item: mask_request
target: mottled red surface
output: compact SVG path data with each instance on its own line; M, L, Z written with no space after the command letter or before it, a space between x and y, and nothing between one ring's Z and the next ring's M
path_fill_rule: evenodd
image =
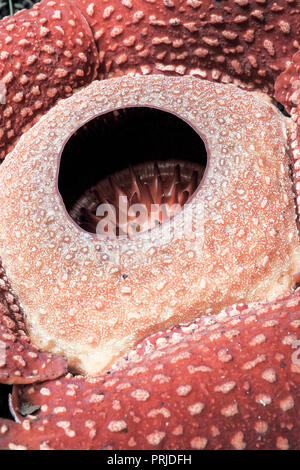
M101 64L100 71L103 75L128 73L132 69L142 73L162 72L181 75L194 74L204 78L226 82L236 79L253 86L272 88L275 79L279 72L283 70L287 61L299 47L297 33L300 24L299 15L299 2L292 0L280 0L275 2L248 0L185 0L154 0L147 2L136 0L93 2L89 0L76 0L76 4L81 10L91 27L100 53Z
M42 406L34 417L20 418L22 424L0 419L0 448L104 448L125 449L224 448L299 449L299 387L300 367L291 345L296 341L299 327L299 292L283 300L264 306L233 308L221 317L202 318L187 329L175 327L145 340L119 370L92 380L70 376L23 388L16 386L14 408L27 401ZM14 141L60 98L70 95L76 87L88 84L97 74L100 78L132 72L143 73L192 74L202 78L266 89L271 95L276 77L276 98L292 112L292 116L297 122L299 109L298 103L299 49L298 36L300 17L299 0L281 0L271 3L264 0L207 1L189 0L182 2L169 0L148 2L127 0L102 4L75 0L82 13L70 1L48 2L44 0L40 6L0 23L0 77L7 85L7 105L1 108L0 144L2 159ZM23 332L22 316L2 271L1 286L1 324L0 335L9 344L7 360L0 370L0 382L32 382L64 374L64 359L49 360L49 356L38 353Z
M27 128L32 126L59 98L70 96L75 89L90 82L95 78L98 65L98 55L90 28L83 17L73 3L65 0L58 0L54 2L45 1L36 5L30 10L23 10L12 17L7 17L0 22L0 78L7 88L6 105L1 105L0 114L0 158L4 158L14 142Z

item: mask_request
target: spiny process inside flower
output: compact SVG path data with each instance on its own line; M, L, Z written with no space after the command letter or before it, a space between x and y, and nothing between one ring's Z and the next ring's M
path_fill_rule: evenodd
M150 229L174 216L190 199L202 180L206 166L207 158L204 143L198 134L184 122L175 116L161 111L148 108L124 109L99 117L78 130L68 143L62 155L59 187L67 207L71 206L68 210L71 217L80 226L89 232L113 236L130 236ZM77 202L73 203L74 195L78 193L77 180L79 171L81 178L83 171L91 174L80 189L84 193L75 197ZM109 155L110 165L105 169L97 164L97 160L103 161L102 155ZM87 158L82 164L82 155L86 154L87 141L94 160ZM86 190L83 186L90 186L96 174L105 176ZM94 153L101 140L101 147L98 158ZM111 172L119 165L125 167L121 170ZM144 160L153 156L158 159L154 161ZM112 140L116 143L111 145Z
M0 253L14 290L25 312L26 325L32 340L40 349L64 355L72 369L92 376L108 368L116 358L132 348L144 337L169 326L194 319L200 314L218 313L223 307L242 301L271 300L294 287L294 276L299 270L299 246L288 154L291 125L272 104L259 96L228 86L209 83L198 79L153 76L149 77L128 77L96 82L55 107L22 138L0 168L0 183L4 189L0 196ZM204 177L190 198L174 216L148 231L142 231L135 237L107 238L82 230L67 213L67 204L58 187L59 162L63 162L66 143L75 132L90 121L116 108L152 107L177 115L197 132L205 143L209 160ZM169 161L170 175L176 175L177 163ZM110 155L104 152L98 160L104 167ZM193 163L187 163L180 175L188 168L191 182ZM198 164L203 165L203 159L199 152ZM139 151L147 148L150 138ZM154 175L156 165L150 164ZM96 185L99 176L94 175ZM138 173L138 164L133 171ZM158 164L161 174L163 166Z
M81 197L70 213L71 217L89 232L118 235L130 235L148 230L165 221L177 213L183 205L187 202L198 186L199 182L199 175L203 174L203 168L199 165L190 165L186 162L170 161L165 164L156 162L143 163L139 168L131 167L100 182Z

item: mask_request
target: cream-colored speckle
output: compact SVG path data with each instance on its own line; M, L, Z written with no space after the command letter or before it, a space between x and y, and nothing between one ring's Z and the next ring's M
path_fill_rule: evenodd
M181 425L177 425L179 426L176 426L172 432L173 435L178 436L182 435L183 433L183 426Z
M276 441L276 447L280 450L288 450L289 448L289 444L288 439L283 437L279 436Z
M226 406L221 409L221 414L226 417L230 417L234 416L239 413L238 407L236 403L232 403L232 404Z
M293 397L290 395L284 399L280 401L280 406L281 410L285 412L291 410L293 408L294 408L295 403Z
M188 407L188 410L191 416L198 415L201 413L204 408L204 403L198 402L196 402Z
M65 407L61 406L59 407L57 407L53 409L53 413L56 414L62 414L67 412L67 409Z
M250 346L256 346L260 344L261 344L266 341L266 336L264 334L260 334L256 336L249 342Z
M186 396L190 393L192 389L191 385L187 385L189 384L185 385L182 385L178 387L177 386L176 393L180 396Z
M266 406L272 403L272 399L270 395L262 393L255 396L255 402L264 405L262 406Z
M201 450L206 448L208 440L204 437L201 437L197 436L192 439L190 443L192 449Z
M267 432L268 428L268 426L267 422L261 420L256 422L254 427L256 432L259 433L263 434Z
M155 446L159 445L166 435L164 432L158 431L154 431L154 432L148 435L147 436L147 440L150 445Z
M153 409L150 411L149 412L147 416L153 418L154 418L159 415L161 415L166 418L169 418L171 415L170 411L167 408L163 407L158 409Z
M125 421L123 420L112 420L108 425L108 430L112 432L119 432L124 431L127 427L127 425Z
M132 397L134 398L138 401L145 401L150 397L150 393L146 390L142 389L135 389L131 394Z
M247 445L244 439L244 435L243 432L240 431L235 434L234 435L231 440L231 443L235 450L243 450L245 449Z
M217 392L221 392L225 394L229 393L229 392L235 388L236 384L234 381L229 381L231 382L226 382L222 384L215 387L214 390Z
M277 379L276 372L274 368L267 368L269 369L265 369L262 373L262 378L268 382L271 383L275 383Z

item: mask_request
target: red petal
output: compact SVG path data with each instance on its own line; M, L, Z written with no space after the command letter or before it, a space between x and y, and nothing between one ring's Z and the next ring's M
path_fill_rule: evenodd
M54 2L43 1L29 10L23 10L12 17L7 17L0 22L0 79L6 87L6 105L0 104L0 158L3 158L24 130L31 126L60 98L70 96L75 89L92 81L95 77L99 61L97 52L90 28L78 9L70 2L66 0L58 0Z
M19 403L15 403L16 409L25 403L42 406L35 416L20 417L21 425L5 420L0 421L1 447L11 449L21 446L31 449L47 448L62 449L223 449L297 449L300 444L300 406L299 387L300 383L299 346L297 351L296 333L300 325L300 290L293 295L269 304L239 305L227 309L217 316L203 317L191 324L170 329L147 338L108 374L92 379L68 375L61 379L41 384L17 388Z
M102 64L99 70L100 78L132 72L147 74L160 73L178 75L193 75L215 81L243 83L251 87L272 89L276 77L284 68L288 59L296 52L299 46L295 39L299 26L299 13L293 1L280 0L272 4L253 0L201 0L188 0L183 4L178 0L169 0L162 2L146 2L139 0L112 0L108 3L88 0L75 0L76 4L86 18L92 30L97 43Z
M30 340L26 333L22 312L13 294L12 293L3 269L0 266L0 382L7 384L24 384L53 379L65 374L67 370L67 364L65 358L39 352L37 348L30 344Z

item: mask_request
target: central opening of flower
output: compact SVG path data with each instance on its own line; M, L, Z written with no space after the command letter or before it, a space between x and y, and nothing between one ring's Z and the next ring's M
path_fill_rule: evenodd
M203 177L207 163L207 155L204 143L197 133L185 122L172 114L152 108L127 108L111 112L97 117L80 128L68 141L62 153L59 176L59 189L68 213L77 224L86 231L112 237L133 235L150 229L174 216L192 197Z

